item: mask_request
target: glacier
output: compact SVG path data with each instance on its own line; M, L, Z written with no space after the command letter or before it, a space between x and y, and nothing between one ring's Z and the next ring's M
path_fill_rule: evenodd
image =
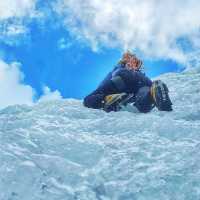
M169 88L174 110L173 112L161 112L155 109L150 113L144 114L128 110L117 112L106 113L101 110L94 110L83 107L81 100L69 99L57 100L37 103L33 106L23 105L10 106L0 111L0 200L128 200L200 200L200 194L200 79L200 72L193 70L180 73L171 73L162 75L158 78L167 83Z

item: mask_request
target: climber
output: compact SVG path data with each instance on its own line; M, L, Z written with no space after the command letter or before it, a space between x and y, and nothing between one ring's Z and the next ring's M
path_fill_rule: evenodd
M152 110L156 106L158 110L165 111L172 111L172 104L168 93L168 89L165 83L160 80L152 81L141 71L142 64L143 64L141 60L137 58L135 54L132 54L129 50L123 54L122 58L119 62L100 84L97 89L90 94L84 98L83 104L87 107L97 109L102 109L107 112L120 110L121 106L120 107L122 101L124 106L128 103L133 103L132 105L136 107L140 112L146 113Z

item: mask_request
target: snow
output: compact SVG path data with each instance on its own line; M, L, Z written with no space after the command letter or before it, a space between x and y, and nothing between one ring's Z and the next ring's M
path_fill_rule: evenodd
M170 94L173 104L174 112L160 112L155 109L150 113L146 114L125 111L106 113L100 110L84 108L81 101L73 99L59 100L38 103L32 106L22 105L10 106L0 111L0 200L102 200L190 200L200 200L200 89L199 85L200 79L200 73L196 71L188 71L179 74L171 73L158 77L169 85Z

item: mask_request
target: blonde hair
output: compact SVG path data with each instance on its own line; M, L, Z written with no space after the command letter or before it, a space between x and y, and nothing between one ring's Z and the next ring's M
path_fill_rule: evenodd
M127 62L127 59L130 57L132 57L136 59L137 61L137 68L136 66L135 70L140 70L140 68L141 68L143 63L142 60L141 60L134 54L129 50L128 50L124 53L123 54L121 60L120 59L119 64L124 64L124 66Z

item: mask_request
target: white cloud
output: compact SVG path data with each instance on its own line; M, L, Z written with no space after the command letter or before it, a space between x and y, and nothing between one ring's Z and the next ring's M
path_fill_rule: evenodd
M33 102L34 92L33 88L28 85L25 85L23 82L24 75L23 74L19 69L20 65L19 63L14 63L10 64L10 65L1 60L0 61L0 87L1 85L0 94L0 108L15 104L30 104Z
M0 20L3 20L14 17L21 17L33 15L32 14L35 7L36 0L1 0L0 3Z
M43 86L43 93L44 93L39 100L39 102L49 101L62 99L62 97L59 91L57 90L52 92L49 87L45 86L44 88Z
M28 25L31 20L43 17L41 13L36 9L36 4L38 0L1 0L0 3L0 40L11 45L15 45L19 43L20 39L21 39L26 35L29 33Z
M9 26L8 26L6 31L6 35L8 36L19 35L26 33L27 31L26 27L23 26L18 24L14 24Z
M11 23L7 22L8 23L4 22L5 23L0 24L0 41L2 41L4 43L11 45L16 45L20 43L25 37L29 32L29 31L25 24L23 24L20 22Z
M170 58L183 62L186 61L187 57L186 53L180 48L180 44L177 44L177 39L184 37L188 39L195 49L200 47L199 37L200 35L200 4L198 0L170 0L166 1L158 0L111 0L107 1L97 0L58 0L56 7L56 12L64 17L64 22L68 30L79 39L89 42L91 46L94 50L98 50L100 46L113 47L118 47L124 49L137 49L143 52L147 56L153 57Z
M64 38L62 38L58 40L58 47L60 50L69 49L71 46L72 48L72 42L68 41Z
M34 98L36 93L34 89L30 86L23 83L24 76L22 72L20 70L20 63L14 62L10 64L5 63L4 61L0 59L0 87L1 85L0 94L0 109L1 109L7 106L18 104L26 104L30 105L34 103ZM43 88L43 94L38 101L39 102L63 99L59 91L58 90L54 91L51 91L49 87L45 86Z

